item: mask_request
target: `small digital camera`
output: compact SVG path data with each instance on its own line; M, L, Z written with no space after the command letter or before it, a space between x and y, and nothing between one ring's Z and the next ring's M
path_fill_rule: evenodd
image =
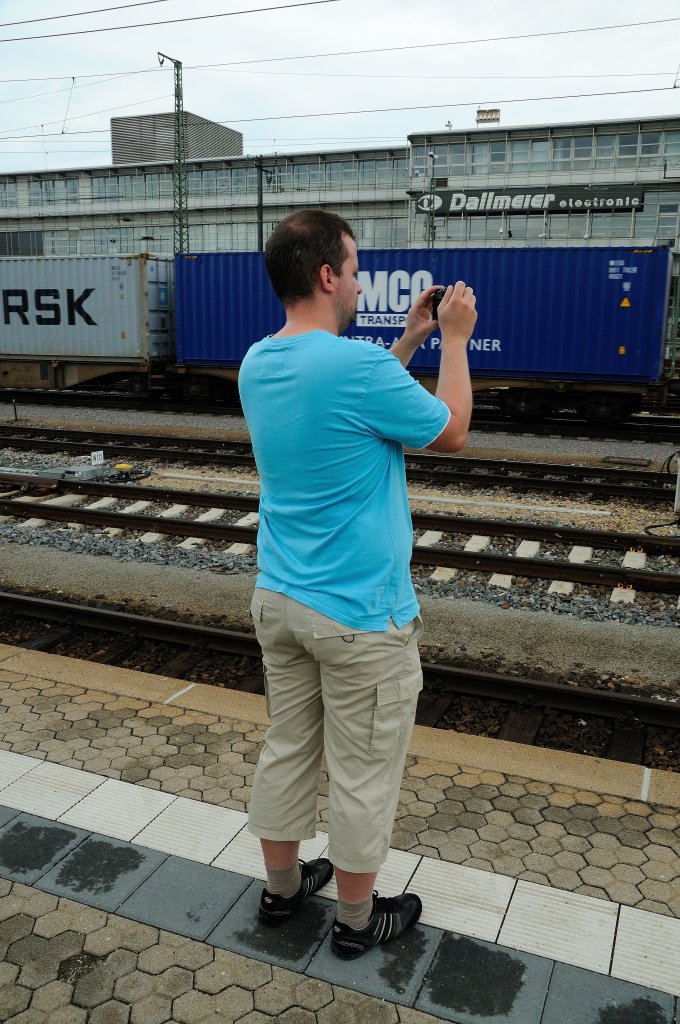
M440 286L434 294L432 300L432 311L431 316L433 320L438 320L438 308L441 301L445 294L446 289Z

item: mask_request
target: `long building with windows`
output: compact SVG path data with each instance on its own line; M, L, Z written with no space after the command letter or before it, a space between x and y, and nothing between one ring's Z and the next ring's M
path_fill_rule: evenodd
M665 245L678 252L680 197L680 117L508 127L481 125L475 129L411 134L403 146L260 156L227 155L188 161L189 237L191 251L256 250L260 232L265 239L282 216L300 207L321 205L344 216L352 224L360 247L423 247ZM55 171L0 174L0 257L40 255L152 253L172 253L172 165L168 161Z

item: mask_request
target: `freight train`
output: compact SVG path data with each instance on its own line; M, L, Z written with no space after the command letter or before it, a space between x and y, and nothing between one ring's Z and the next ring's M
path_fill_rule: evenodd
M503 248L487 249L389 249L361 250L359 278L362 288L356 318L347 335L388 348L401 335L409 305L424 287L463 279L475 287L479 317L468 347L474 391L492 393L511 413L536 416L570 412L588 420L621 419L639 410L645 398L664 406L670 395L680 394L680 333L679 262L666 248ZM269 284L261 253L207 253L164 258L146 255L18 258L0 259L0 387L57 389L107 387L175 395L197 400L235 399L239 363L250 345L280 327L285 315ZM430 390L435 386L442 336L435 330L408 367Z

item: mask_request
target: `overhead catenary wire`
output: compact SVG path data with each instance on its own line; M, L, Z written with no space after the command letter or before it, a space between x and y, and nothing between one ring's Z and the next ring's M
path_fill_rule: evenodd
M506 104L580 98L588 98L619 95L629 95L654 92L672 92L672 86L632 90L618 90L605 92L495 99L477 99L439 104L427 104L381 108L371 108L341 111L322 111L291 114L284 114L247 118L229 118L216 122L227 126L234 124L338 116L360 115L378 113L400 112L416 110L443 109L472 106L476 107L491 104ZM38 126L32 125L22 128L8 129L0 133L0 141L27 139L35 136L9 136L5 132L27 130ZM118 106L99 111L73 116L70 120L92 117L118 109L124 109ZM142 101L136 104L125 104L124 107L132 106L167 98L164 96ZM104 133L106 128L82 133L77 132L68 134L83 134ZM57 121L47 122L47 124L60 123ZM48 133L48 135L62 133Z
M472 100L434 104L424 104L420 105L335 111L311 112L296 114L282 114L270 116L246 118L229 118L218 123L227 124L248 123L275 120L274 121L306 118L357 115L435 109L445 109L457 107L494 105L580 98L588 98L656 92L669 92L674 87L668 86L634 90L620 90L601 92L515 98L500 98Z
M485 81L528 80L535 81L559 79L616 78L664 77L675 73L671 71L660 72L612 73L597 75L584 75L577 73L570 75L492 75L457 76L441 75L429 76L352 73L273 71L254 71L243 69L231 70L217 68L220 72L228 74L286 77L400 80L435 82L446 81ZM24 102L32 99L55 95L75 89L91 88L124 78L148 72L137 71L117 73L103 79L27 95L0 100L0 105ZM209 67L188 67L183 70L211 71ZM161 68L149 70L162 72Z
M135 0L135 2L126 4L103 8L66 14L62 14L46 16L5 23L0 23L0 28L11 27L18 25L30 24L63 19L126 9L132 7L142 6L159 3L168 2L168 0Z
M70 36L101 33L189 22L267 12L339 2L339 0L297 0L297 2L286 4L205 15L196 15L180 18L160 20L146 23L138 23L127 25L75 30L65 32L40 34L31 36L4 38L0 39L0 44L5 43L58 38Z
M299 60L343 56L363 55L376 53L395 52L419 49L479 44L493 42L503 42L593 32L607 31L617 29L634 28L680 21L680 17L600 26L510 35L424 43L346 51L336 51L313 54L300 54L289 56L262 58L223 62L211 67L227 67L248 64L270 63L288 60Z
M418 44L347 51L336 51L317 54L305 54L289 56L252 59L226 62L211 66L216 67L235 66L245 64L277 62L277 61L311 59L322 57L357 55L439 47L468 45L492 42L500 42L621 29L671 23L680 21L680 17L674 17L637 22L530 33ZM303 2L266 8L209 15L199 15L178 19L174 19L124 26L117 26L63 33L54 33L9 39L0 39L0 43L52 38L59 36L111 31L214 18L225 17L249 13L256 13L324 3L334 3L340 0L306 0Z

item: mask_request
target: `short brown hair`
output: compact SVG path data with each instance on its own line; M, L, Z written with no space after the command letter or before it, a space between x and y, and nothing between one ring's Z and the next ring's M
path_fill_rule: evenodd
M314 290L318 271L324 264L328 264L336 275L340 274L346 254L344 236L355 237L349 224L341 217L322 209L305 209L291 214L279 223L270 237L265 248L265 261L270 280L275 292L284 305L311 296Z

